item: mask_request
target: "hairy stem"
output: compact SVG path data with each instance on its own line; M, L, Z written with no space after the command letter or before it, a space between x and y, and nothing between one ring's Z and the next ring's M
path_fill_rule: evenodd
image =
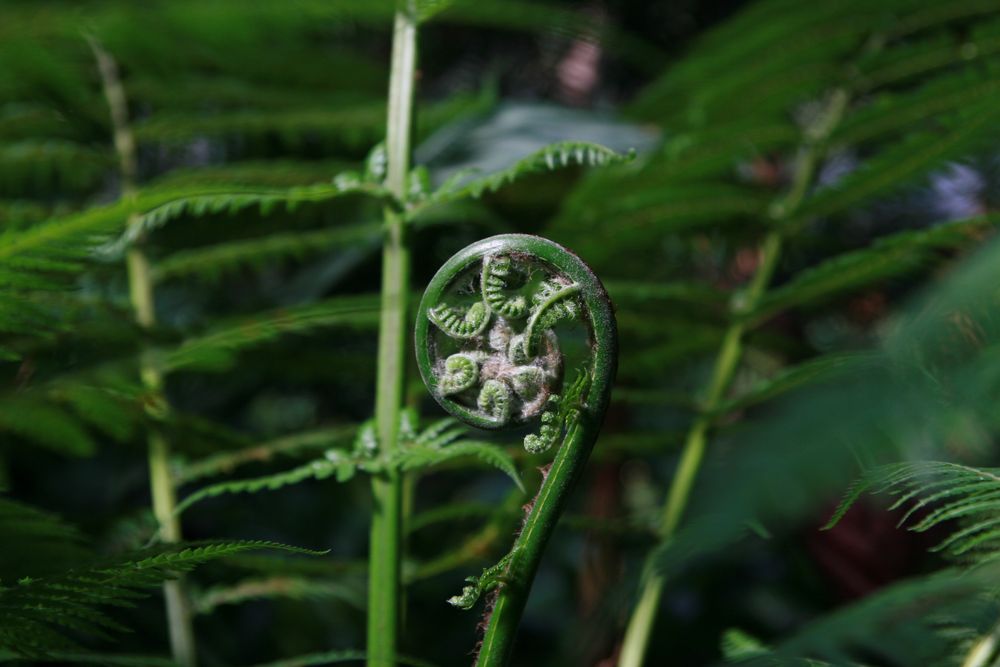
M136 153L134 137L129 124L126 98L115 61L94 38L88 38L96 58L106 99L109 105L114 134L114 144L120 163L122 197L127 200L134 198L136 187ZM162 431L155 424L148 432L148 460L153 513L158 523L160 540L169 543L178 542L182 539L179 519L175 513L176 499L169 463L170 446ZM197 660L190 602L181 579L164 581L164 592L172 657L181 667L193 667ZM127 270L130 298L136 322L144 330L155 326L155 299L149 261L137 241L127 252ZM161 408L166 405L161 373L146 350L140 361L140 379L148 395L147 403ZM140 217L134 213L127 219L130 227L139 224Z
M379 332L375 415L380 454L387 457L397 448L399 420L404 388L406 319L409 282L409 257L403 216L388 208L385 214L380 327ZM390 473L373 478L374 504L370 538L369 567L367 662L370 667L387 667L395 663L399 619L401 540L402 485L397 473ZM399 7L395 17L389 91L389 104L386 140L387 164L386 186L400 202L405 202L410 150L410 136L414 97L417 31L415 9L411 0Z
M825 110L806 131L789 192L771 208L772 229L762 242L760 264L749 286L733 303L733 321L727 329L714 363L712 374L700 406L701 411L691 424L661 518L660 539L665 542L674 535L681 520L703 458L713 414L723 400L742 357L743 341L749 325L746 316L757 308L773 276L781 251L786 224L797 210L813 181L816 169L825 149L825 142L841 119L850 98L845 90L839 89L832 93ZM665 581L648 567L641 594L627 626L619 659L619 667L641 667L644 658Z
M573 285L574 307L563 314L584 319L581 324L589 333L588 361L582 363L574 383L563 382L558 417L548 422L550 428L559 430L553 439L563 438L551 464L542 469L543 477L539 491L531 503L511 551L497 564L491 586L498 585L486 610L485 631L476 662L481 667L498 667L509 663L518 626L543 554L573 488L584 469L607 409L617 364L617 331L612 306L600 281L580 259L561 246L540 237L510 233L484 239L463 249L442 266L429 284L418 309L416 332L418 366L427 385L440 405L466 423L482 428L497 429L496 419L481 399L490 385L503 386L498 379L485 380L480 388L479 412L457 401L447 392L437 367L435 336L447 336L464 341L468 338L435 321L433 313L440 309L443 294L473 266L482 266L492 257L510 254L523 262L546 266ZM518 355L524 355L521 341L509 344L518 346ZM541 300L536 308L540 309L549 301ZM552 327L551 320L537 326ZM542 415L540 430L547 423ZM482 345L483 338L471 345Z
M513 555L506 572L506 581L497 596L489 620L477 663L478 667L501 667L509 663L517 630L533 580L548 541L567 501L573 484L586 464L600 425L579 423L570 431L559 449L512 550Z

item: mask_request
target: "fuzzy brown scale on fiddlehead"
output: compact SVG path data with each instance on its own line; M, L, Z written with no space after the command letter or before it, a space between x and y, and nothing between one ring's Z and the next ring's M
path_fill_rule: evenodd
M523 295L507 296L504 292L512 287L513 262L508 255L486 256L483 261L482 277L481 282L483 298L492 310L505 318L516 319L524 317L527 312L527 301Z
M438 305L428 311L427 315L430 320L448 335L454 338L466 339L476 337L482 333L489 321L490 315L488 307L481 302L473 303L464 314L457 308L443 304Z

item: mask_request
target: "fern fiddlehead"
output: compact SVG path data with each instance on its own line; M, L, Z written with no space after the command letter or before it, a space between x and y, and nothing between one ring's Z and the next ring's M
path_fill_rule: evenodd
M419 306L416 329L416 350L421 374L432 396L451 414L474 427L493 429L538 424L536 432L524 437L525 448L534 455L555 450L552 462L543 468L543 480L510 553L452 601L459 607L470 608L482 591L494 596L484 623L485 632L477 660L479 667L506 665L511 654L515 633L546 544L595 441L608 403L617 364L617 332L612 306L600 281L578 257L558 244L536 236L512 234L492 237L470 245L448 260L432 279ZM486 322L477 322L478 334L459 330L440 316L443 307L454 313L463 297L467 313L484 311ZM563 368L569 364L578 369L570 382L564 380ZM478 282L480 289L472 296L467 286Z

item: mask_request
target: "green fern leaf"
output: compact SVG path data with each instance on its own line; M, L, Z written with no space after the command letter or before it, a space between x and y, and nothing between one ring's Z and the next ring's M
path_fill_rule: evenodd
M1000 113L1000 105L980 104L971 106L945 124L944 132L926 132L918 134L882 152L857 171L851 174L835 185L822 189L804 202L797 214L797 220L833 215L865 203L875 197L884 196L915 179L923 177L931 170L971 150L997 133L997 117Z
M725 415L737 410L742 410L772 399L794 389L834 378L845 373L852 373L879 358L873 355L854 353L834 354L817 357L783 369L772 377L757 383L741 395L720 405L714 414L718 416Z
M560 142L546 147L520 160L511 167L482 178L464 184L460 182L468 174L460 174L431 195L427 201L431 204L441 204L469 197L479 198L488 192L494 192L526 175L572 166L604 166L623 163L633 159L634 154L623 155L601 145L584 142Z
M327 451L324 458L317 459L292 469L269 475L248 479L218 483L201 489L191 494L178 503L174 513L180 514L196 503L205 499L227 494L253 493L276 490L308 480L321 480L333 477L339 482L346 482L353 478L357 470L375 470L378 466L372 462L361 461L338 450L332 449Z
M195 610L200 614L212 613L218 606L238 604L248 601L264 599L319 600L338 600L346 603L357 609L364 609L366 603L363 585L359 582L353 585L348 582L291 576L272 576L274 577L245 579L230 585L214 587L196 595L193 601Z
M378 320L378 301L370 296L333 298L325 302L281 309L247 318L221 323L204 335L189 339L179 347L165 355L162 363L167 371L196 368L204 370L221 370L231 366L238 351L292 334L306 334L319 329L338 326L366 329L376 325Z
M891 509L907 508L898 525L908 525L912 531L925 532L959 519L959 527L933 549L943 551L955 557L978 560L997 558L1000 553L1000 470L975 468L950 462L916 462L889 465L873 469L853 486L828 524L828 528L836 524L861 494L868 490L878 493L887 493L897 497ZM913 516L922 511L927 512L916 521Z
M278 456L291 456L303 451L319 449L328 449L348 443L358 429L355 425L326 428L292 434L273 440L234 451L221 453L185 464L175 476L176 482L182 484L219 474L227 474L244 465L257 462L267 462Z
M403 471L421 470L443 464L457 459L474 458L505 473L523 491L524 487L512 458L503 448L487 442L463 440L440 447L414 445L401 450L393 459L392 464Z
M863 287L879 280L908 273L927 263L935 250L955 248L970 244L977 234L997 224L1000 220L998 216L985 216L941 224L927 229L906 231L878 239L870 247L846 253L827 260L817 266L799 273L787 283L774 289L763 298L757 310L749 316L753 319L765 318L775 313L804 304L817 304L846 291Z
M248 265L258 266L286 258L297 258L324 251L337 246L355 247L359 244L369 243L380 239L381 226L377 223L366 223L307 232L275 234L257 238L228 242L211 246L181 251L169 256L155 265L153 275L156 281L194 275L210 279L217 277L226 272Z

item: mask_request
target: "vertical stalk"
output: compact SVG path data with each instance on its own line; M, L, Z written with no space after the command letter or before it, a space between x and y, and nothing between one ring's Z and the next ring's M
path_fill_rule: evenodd
M405 362L404 356L407 327L407 299L409 287L409 259L404 218L398 211L388 208L385 212L385 238L383 250L381 309L378 349L375 416L380 455L387 457L397 449L399 418L403 396ZM373 478L373 513L370 538L367 649L369 667L389 667L395 663L399 615L401 543L402 482L398 473L390 472ZM405 202L410 152L410 139L415 81L416 49L416 13L412 0L399 5L395 18L389 88L389 103L386 139L387 167L386 186L399 202Z
M781 251L785 227L800 205L813 181L816 168L825 148L825 142L844 114L850 97L845 89L836 89L831 95L824 113L806 130L789 192L773 206L770 213L772 228L762 243L760 264L749 286L734 304L734 319L725 332L699 412L689 430L661 518L660 541L666 541L674 535L681 520L703 457L714 413L723 399L742 357L743 340L748 327L746 316L757 308L773 276ZM647 571L641 594L627 626L619 659L619 667L641 667L665 582L662 576L654 572L647 563Z
M105 96L109 105L114 134L114 146L120 162L122 199L134 199L136 188L136 154L134 137L129 124L126 98L115 61L94 38L88 38L97 61ZM169 468L170 447L162 431L154 424L148 434L148 460L153 511L159 527L160 538L167 543L179 542L182 538L179 520L174 511L176 504L174 485ZM196 662L196 648L193 630L191 609L182 580L177 579L163 582L169 634L173 658L181 667L193 667ZM146 331L155 325L155 300L149 263L138 239L127 251L127 270L130 298L136 323ZM163 389L163 376L145 350L140 360L140 377L152 405L166 405ZM127 223L131 228L139 223L139 214L131 213Z

